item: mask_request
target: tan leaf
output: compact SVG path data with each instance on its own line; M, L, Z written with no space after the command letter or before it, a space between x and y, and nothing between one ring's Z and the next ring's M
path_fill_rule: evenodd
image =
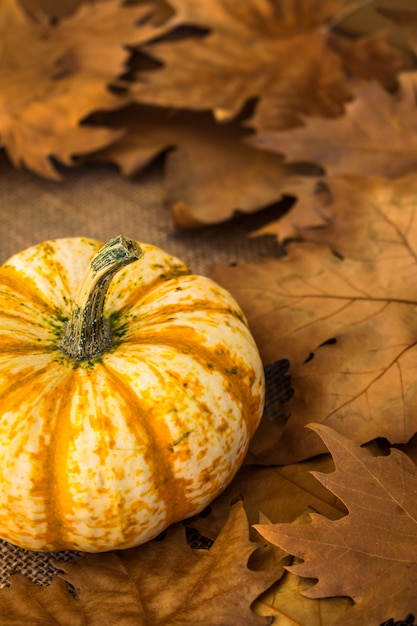
M417 77L415 73L401 75L399 79L401 88L400 93L394 96L385 91L378 83L364 83L356 89L356 97L354 101L346 105L346 114L338 119L312 118L305 118L304 126L289 130L260 133L246 140L253 146L282 154L290 161L308 160L325 167L328 174L362 174L393 177L405 174L417 165L417 122L416 91Z
M143 23L140 29L136 25L140 19L144 23L151 12L150 6L122 7L120 0L110 0L93 5L82 5L74 15L52 26L48 21L35 22L24 13L17 0L3 0L0 12L0 52L2 60L2 71L0 81L0 141L15 166L23 165L46 177L59 178L50 160L51 157L67 165L72 165L74 156L102 148L121 136L120 130L102 128L81 123L93 111L118 108L126 101L111 92L108 87L124 70L128 55L126 44L140 42L143 37L147 38L156 29Z
M315 599L308 598L301 594L310 588L312 582L287 572L274 586L259 597L253 605L253 610L258 614L268 616L273 615L275 619L274 626L333 626L338 620L347 619L351 611L352 603L349 598L337 598ZM364 621L361 626L373 623Z
M120 127L124 125L127 130L125 137L98 155L94 155L94 159L116 162L125 175L132 175L149 163L156 155L169 148L176 148L168 153L165 165L166 204L172 209L176 224L181 227L209 224L223 221L231 217L237 210L247 213L254 212L267 205L279 201L284 193L295 193L298 188L305 189L304 179L295 177L290 168L282 167L282 159L276 155L254 149L242 142L247 133L235 122L222 125L216 124L209 113L184 112L148 107L135 107L112 117L111 125Z
M299 112L314 115L336 115L342 113L344 104L351 95L351 90L343 70L340 56L327 45L326 34L319 28L345 5L344 0L303 0L299 2L284 0L272 3L267 0L250 0L238 4L232 0L213 0L209 3L178 0L170 0L177 12L170 24L172 29L182 25L193 25L210 31L203 36L192 36L179 41L156 42L144 49L163 64L162 68L139 75L140 81L133 88L133 98L142 103L197 109L212 109L217 119L223 121L235 117L247 101L253 98L261 98L250 124L261 130L280 128L300 123ZM300 54L300 50L308 50L308 54Z
M370 208L363 211L361 205L349 204L352 233L362 230L367 236L352 236L352 248L369 247L371 252L359 258L340 258L325 247L307 243L288 245L286 257L257 264L240 264L235 267L218 267L213 270L212 277L231 291L244 309L265 363L287 357L291 364L291 379L294 395L287 406L291 416L278 440L273 438L253 454L258 462L286 464L323 452L323 446L317 435L303 426L311 421L322 422L362 443L377 437L385 437L393 443L406 442L417 430L417 414L416 349L417 322L415 311L417 302L415 241L416 237L415 202L397 204L368 202ZM349 249L347 230L344 246Z
M294 206L282 216L278 220L268 223L250 234L253 237L267 235L275 235L281 243L285 244L294 239L304 240L322 243L323 239L330 230L327 206L331 201L328 189L328 179L317 180L315 186L309 189L305 188L297 196ZM351 206L355 206L354 200L346 196L345 201Z
M315 424L314 428L323 440L333 456L336 470L330 474L316 473L316 478L343 501L350 513L341 519L333 521L312 513L308 524L257 525L257 529L266 539L302 559L303 563L289 567L290 571L300 576L318 579L318 583L303 592L305 596L312 598L347 596L354 600L358 613L352 612L348 621L344 617L333 624L362 626L364 609L373 620L365 623L379 623L389 615L407 612L417 613L417 561L415 557L415 547L417 539L417 468L406 455L397 450L392 450L389 456L374 456L330 428Z

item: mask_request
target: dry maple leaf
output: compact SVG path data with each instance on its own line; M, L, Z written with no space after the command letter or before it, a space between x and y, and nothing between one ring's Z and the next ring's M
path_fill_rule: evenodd
M417 541L417 468L405 454L393 448L388 456L374 456L330 428L316 424L311 426L321 437L333 456L336 470L330 474L314 473L315 477L328 489L340 498L350 513L341 519L332 521L318 514L311 513L309 523L297 524L257 525L257 529L264 538L302 559L303 563L290 566L288 570L300 576L319 579L317 584L302 593L311 598L347 596L354 600L357 610L331 624L359 626L381 622L389 616L410 612L417 613L417 560L415 548Z
M287 245L287 256L277 260L271 259L259 264L240 264L235 267L218 267L211 272L212 277L232 292L244 309L265 363L286 357L291 363L291 380L294 394L287 407L291 415L281 435L253 451L253 457L263 464L295 462L322 452L323 444L314 432L303 427L310 421L323 422L361 443L383 436L393 443L406 442L417 430L417 396L416 357L417 319L415 313L417 302L417 225L414 196L411 189L406 203L393 193L392 198L398 200L391 205L389 192L383 186L380 196L365 196L367 202L346 205L350 212L341 221L338 241L344 242L343 252L349 250L349 233L353 232L351 244L357 258L341 258L325 247L308 243ZM385 194L385 202L378 202ZM361 245L365 251L359 255Z
M249 541L247 520L240 501L231 510L230 516L221 533L211 549L198 554L187 545L182 524L172 526L164 539L147 543L135 549L85 556L75 563L59 563L58 567L66 572L61 576L75 588L77 599L71 597L60 580L55 580L47 589L40 589L28 582L24 584L21 578L12 577L11 588L0 590L0 618L2 626L15 626L35 623L29 619L34 614L38 620L36 624L56 624L60 626L113 626L117 625L130 626L229 626L236 623L236 619L248 626L272 623L267 618L255 615L250 607L255 598L280 576L282 570L256 571L247 567L248 560L260 544Z
M417 185L415 173L396 179L386 179L378 177L349 176L339 177L331 177L318 181L313 193L309 194L306 187L303 194L292 209L281 219L266 225L253 234L276 234L282 243L289 239L299 239L329 246L334 251L340 256L363 261L371 261L377 258L386 242L396 236L397 245L413 246L415 210L417 194Z
M210 113L177 111L147 107L132 107L111 117L111 125L127 128L126 135L116 143L92 158L96 160L116 162L125 175L131 175L139 171L160 153L174 147L168 154L165 163L165 176L166 204L172 209L177 226L184 227L216 223L229 219L237 209L248 214L282 199L283 194L297 193L298 188L305 188L305 180L296 177L296 168L283 167L281 158L270 153L256 150L244 144L242 140L248 133L236 122L222 125L216 124Z
M120 107L125 101L109 90L108 85L124 71L128 55L126 44L139 42L157 30L152 24L137 26L138 21L146 22L151 12L150 6L122 7L120 0L109 0L93 5L84 5L72 16L54 25L47 21L35 22L24 13L17 0L2 0L0 11L0 42L1 69L0 78L0 143L15 166L23 165L44 176L57 179L57 173L51 162L51 158L70 166L74 156L102 148L121 136L121 131L83 124L83 120L92 112Z
M143 103L194 109L212 109L219 121L236 117L247 101L255 97L260 98L250 124L261 130L280 128L299 123L299 113L333 115L342 114L344 104L351 95L351 90L343 69L340 56L327 45L326 34L319 29L332 16L338 13L345 4L345 0L280 0L273 2L269 0L249 0L239 4L232 0L213 0L209 3L186 0L169 0L177 12L167 25L173 30L182 25L192 25L210 31L203 36L191 36L179 41L157 42L143 48L164 66L152 72L142 73L132 91L134 98ZM299 53L308 49L308 55Z
M346 72L358 79L371 80L378 80L386 89L393 90L398 87L398 72L403 69L412 67L412 60L407 52L395 48L389 43L390 36L385 32L377 32L354 40L329 34L328 43L341 56Z
M339 119L311 118L304 118L304 126L289 130L261 133L247 139L252 146L286 155L287 161L309 160L324 167L328 174L362 174L393 177L407 173L417 165L417 112L416 99L417 73L405 73L399 76L400 92L392 96L377 83L364 83L356 89L356 97L353 102L346 105L346 114Z
M293 240L303 240L318 243L324 243L324 238L329 239L331 227L328 211L328 206L333 200L329 186L329 180L334 181L335 177L324 179L319 179L312 187L297 195L295 204L282 216L277 220L270 222L251 232L252 237L268 235L275 235L281 244L285 245ZM356 201L357 190L353 186L349 189L354 195L344 197L344 203L350 207L359 206ZM370 176L367 180L373 180Z

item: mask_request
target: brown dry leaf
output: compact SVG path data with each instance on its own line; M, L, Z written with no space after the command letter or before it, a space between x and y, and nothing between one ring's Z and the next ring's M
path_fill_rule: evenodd
M199 531L202 535L213 540L217 537L227 518L230 508L230 503L242 498L250 526L258 523L260 514L264 514L272 523L285 522L291 522L295 519L309 507L331 519L337 519L346 513L346 509L339 500L312 477L311 471L323 471L327 472L333 470L333 465L330 455L324 455L311 461L280 467L262 467L251 465L247 465L240 469L235 478L226 490L210 506L211 511L210 515L197 516L188 523Z
M394 2L384 7L379 7L379 13L401 27L402 34L405 35L408 44L413 51L417 54L417 13L415 6L411 8L411 2L409 8L395 6Z
M54 19L60 19L74 13L81 4L97 4L97 2L106 2L110 0L62 0L58 3L54 0L19 0L20 3L27 13L28 13L36 18L40 16L45 15ZM152 21L156 24L157 21L162 27L162 22L172 16L173 10L169 5L167 0L131 0L123 4L145 5L152 6ZM150 39L148 34L145 39Z
M239 113L247 101L255 97L260 98L250 124L260 130L276 129L300 123L299 113L314 115L337 115L342 113L344 104L351 96L351 90L343 69L341 57L329 47L323 27L327 20L338 13L346 4L345 0L281 0L272 3L268 0L248 0L242 4L231 0L213 0L209 3L186 0L169 0L177 12L168 25L173 29L184 25L192 25L210 31L203 36L191 36L179 41L157 42L144 48L164 66L154 71L140 74L138 83L133 87L133 96L138 102L163 106L194 109L212 109L219 121L231 119ZM299 54L303 50L308 50L308 54Z
M268 616L273 615L275 619L274 626L332 626L339 620L347 619L352 606L352 601L347 598L310 599L300 594L311 588L311 582L288 572L273 587L258 598L253 605L253 609L257 614ZM373 623L364 621L361 626Z
M216 124L210 113L174 111L149 107L134 107L111 118L111 125L120 127L124 125L127 130L125 137L93 158L97 160L116 162L125 175L131 175L139 171L158 154L170 148L176 148L168 153L165 163L166 204L172 209L177 226L187 227L221 222L228 219L238 210L248 214L280 200L284 193L297 193L298 187L306 193L305 179L297 178L290 168L282 167L282 159L276 155L254 149L244 144L242 140L248 134L237 122L221 125Z
M398 450L392 450L389 456L375 456L330 428L315 424L313 428L321 437L333 456L336 468L331 474L315 473L316 478L328 489L340 498L349 510L349 514L335 522L315 513L310 515L309 523L297 524L257 525L257 529L266 539L302 559L303 563L288 567L290 571L300 576L319 579L316 584L302 593L309 598L348 596L354 600L355 606L348 616L333 623L341 625L361 626L365 623L379 623L391 615L407 612L417 613L417 560L414 552L417 539L417 468L407 456Z
M25 577L19 574L14 574L11 580L11 587L0 589L0 618L2 626L86 626L85 614L79 608L76 600L69 593L64 581L56 579L51 586L41 587L32 583ZM105 626L105 622L101 625Z
M295 238L326 245L343 257L364 261L371 261L379 255L387 240L396 237L397 245L403 244L413 246L414 220L417 195L417 185L415 173L394 180L375 177L350 176L329 178L320 180L311 196L306 191L291 210L281 220L271 223L259 230L255 234L276 234L282 242L290 238Z
M61 577L75 588L77 599L69 595L61 580L56 580L47 589L40 589L28 581L13 577L11 588L0 590L0 618L2 626L19 626L33 623L33 615L37 618L36 624L56 624L60 626L112 626L180 626L202 624L209 626L229 626L235 622L237 615L244 625L253 626L271 623L267 618L256 615L250 608L252 601L282 575L282 567L264 571L247 568L248 561L259 545L248 540L249 530L243 506L239 501L231 510L230 516L217 540L209 551L198 554L187 546L183 525L177 524L169 529L164 539L147 543L135 549L104 554L86 555L74 563L58 563L59 568L66 571ZM261 559L262 566L267 559Z
M270 222L251 233L252 237L267 235L275 235L283 245L292 240L305 240L320 243L329 231L331 227L327 209L328 204L332 202L328 188L328 181L336 178L328 178L316 181L310 190L305 189L304 193L298 194L295 204L282 216L277 220ZM358 206L355 203L356 189L351 189L354 193L353 197L347 195L344 199L349 206ZM368 180L372 180L369 176Z
M393 47L389 42L390 36L385 32L378 32L353 40L330 34L328 40L330 46L341 56L346 72L358 79L379 81L386 89L393 90L398 87L398 72L407 67L412 68L412 61L408 54L401 50Z
M199 624L218 626L230 626L238 616L248 626L269 623L253 613L250 608L252 601L275 580L280 576L281 572L248 570L247 561L258 545L248 540L248 526L243 506L239 501L231 510L230 516L213 547L202 556L197 557L186 544L183 527L178 525L171 529L163 541L148 543L136 549L105 555L87 556L82 563L65 564L66 573L63 577L76 588L80 601L91 615L89 623L99 626L121 624L140 626L181 626Z
M122 136L119 130L103 128L81 123L93 111L119 108L126 100L108 90L108 85L124 72L128 54L126 43L138 44L158 29L146 21L152 12L150 5L124 7L119 0L110 0L92 5L84 5L72 16L52 26L48 21L35 22L24 13L17 0L2 0L0 14L0 51L2 67L0 82L0 142L15 166L23 165L46 177L59 178L50 160L54 158L63 164L72 165L74 156L102 148ZM140 29L137 25L138 21L142 22Z
M82 1L88 1L86 0L62 0L58 3L54 0L19 0L21 5L29 14L34 16L47 15L57 19L71 14L78 8Z
M291 379L294 395L287 405L291 416L283 432L252 452L254 459L263 464L287 464L323 452L323 444L314 432L303 427L313 421L326 424L362 443L384 436L393 443L407 442L417 431L417 378L416 373L417 351L417 321L415 313L417 302L417 233L416 206L412 190L408 195L410 202L390 202L389 192L382 187L381 197L386 196L386 202L368 202L348 205L343 195L341 201L351 211L344 221L351 230L346 230L343 251L349 250L349 233L352 232L352 249L358 251L363 247L365 251L359 258L340 258L325 247L308 243L288 245L288 256L277 260L270 259L260 264L240 264L235 267L216 267L211 276L232 292L245 311L265 364L280 358L288 358L291 364ZM339 231L339 241L343 241L343 225Z
M400 92L392 96L377 83L364 83L356 89L356 99L346 105L346 114L339 119L305 118L303 126L294 129L260 133L246 140L253 146L285 155L288 161L308 160L323 166L329 174L362 174L392 177L403 175L417 166L417 108L416 103L417 73L405 73L399 76Z

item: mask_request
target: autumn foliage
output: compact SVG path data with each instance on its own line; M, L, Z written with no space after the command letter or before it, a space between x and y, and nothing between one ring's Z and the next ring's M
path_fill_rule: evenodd
M266 366L288 358L293 393L279 415L266 414L252 443L246 462L226 491L212 505L207 514L171 527L163 538L128 551L84 556L72 563L56 563L61 572L50 586L41 589L18 574L0 593L0 623L182 626L189 625L366 626L412 622L417 613L417 182L417 8L414 2L355 2L351 0L175 0L68 2L0 0L0 145L12 165L48 178L65 180L67 167L81 167L87 162L114 163L125 177L135 175L163 154L166 200L178 228L198 228L232 219L237 212L253 213L272 206L276 217L250 236L274 236L281 245L282 256L257 263L214 267L210 275L232 293L244 310ZM186 540L191 528L212 547L193 549ZM366 29L350 26L360 24L366 8Z

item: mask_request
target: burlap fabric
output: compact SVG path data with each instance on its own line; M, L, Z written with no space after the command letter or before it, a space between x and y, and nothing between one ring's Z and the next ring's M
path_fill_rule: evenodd
M4 262L9 256L29 246L51 238L75 236L85 236L104 241L120 233L137 240L152 243L181 258L197 273L206 274L214 263L227 264L243 261L255 261L267 256L281 255L280 248L273 237L247 238L248 232L258 227L264 218L262 214L239 217L227 223L190 232L179 232L174 229L170 213L163 204L164 193L162 167L158 164L132 181L125 179L111 166L85 166L80 169L65 171L63 183L45 181L30 173L16 171L0 158L0 198L1 244L0 261ZM57 571L50 559L73 560L77 553L66 552L52 554L26 551L0 541L0 587L8 586L11 573L20 572L42 586L49 584ZM288 377L282 376L287 367L281 363L276 369L268 371L268 415L273 416L288 396Z

